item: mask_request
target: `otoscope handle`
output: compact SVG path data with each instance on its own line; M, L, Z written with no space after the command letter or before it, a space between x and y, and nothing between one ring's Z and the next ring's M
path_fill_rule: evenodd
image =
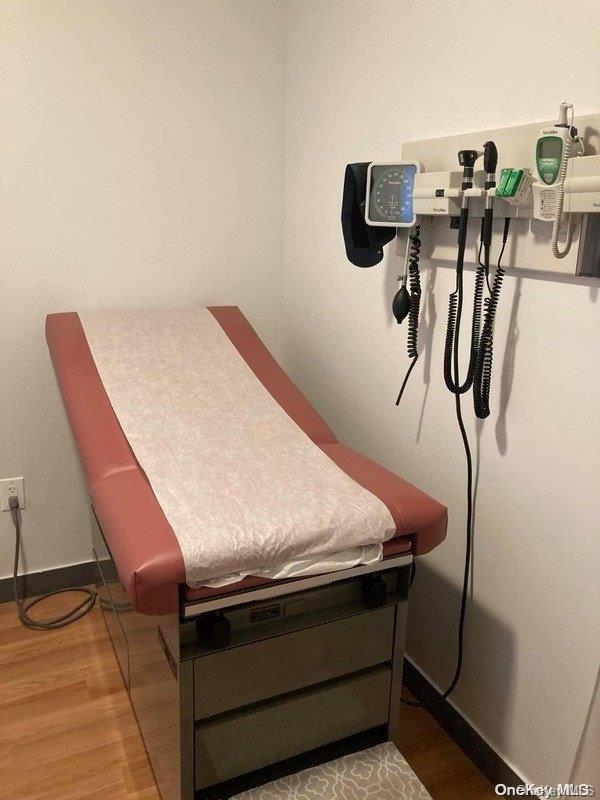
M481 234L481 239L483 247L490 247L492 238L493 211L492 208L486 208L484 211Z
M459 163L463 168L462 190L471 188L473 184L474 166L481 153L476 150L461 150L458 154L458 159Z
M459 247L465 247L467 240L467 231L468 225L469 211L468 207L462 207L460 213L459 224L458 241Z
M492 140L484 143L484 171L488 174L495 174L496 172L498 160L498 153L496 145Z
M462 150L458 152L458 158L460 166L469 168L473 168L477 159L478 159L481 154L478 150Z

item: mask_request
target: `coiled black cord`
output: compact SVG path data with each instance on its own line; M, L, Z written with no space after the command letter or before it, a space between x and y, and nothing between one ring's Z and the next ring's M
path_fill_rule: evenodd
M409 269L410 292L411 296L410 301L408 336L407 350L410 358L417 358L418 331L421 291L421 286L419 264L420 253L421 249L420 226L416 226L414 233L410 236Z
M419 265L419 261L422 242L420 238L420 226L416 226L413 233L410 237L410 248L408 260L408 268L410 287L410 299L408 319L407 352L411 361L400 389L396 402L398 407L411 374L418 359L418 334L421 296L422 292Z
M473 313L471 329L471 342L469 363L465 380L462 384L456 384L457 377L452 376L452 359L455 342L458 338L459 290L462 297L462 264L461 267L460 284L450 296L444 355L444 378L447 388L454 394L464 394L470 389L473 383L475 366L478 354L482 315L483 294L485 279L485 265L478 263L475 278ZM462 312L462 298L460 302Z
M489 248L486 248L486 252L485 256L486 260L484 264L481 260L482 251L484 246L484 219L482 219L481 233L479 246L478 251L477 262L480 266L484 268L485 272L485 279L487 288L489 293L491 294L491 285L489 279Z
M455 407L457 420L465 454L467 470L466 495L467 503L466 542L458 637L458 652L455 673L448 687L442 695L444 700L453 692L461 676L464 650L464 633L468 592L472 554L473 530L473 464L470 446L462 415L461 402L461 391L453 391L455 399ZM465 239L465 235L459 242L457 263L455 295L457 299L456 308L457 312L454 322L452 348L452 365L454 373L451 377L453 385L459 388L459 341L462 305L463 284L462 279ZM501 271L496 285L496 276L492 287L498 298L504 272L500 265L506 244L510 222L508 218L505 222L503 243L498 262L498 267ZM489 249L487 247L483 265L479 264L478 273L481 277L482 285L489 269ZM490 301L486 310L486 317L484 324L493 331L493 324L497 300L492 315L488 314L492 306ZM477 351L477 360L480 360L481 343Z
M464 649L464 634L472 549L473 515L473 464L470 446L462 415L461 396L466 389L462 389L460 382L459 346L464 294L463 275L468 219L468 207L461 210L459 231L455 289L451 296L444 362L444 376L446 384L454 396L456 415L465 453L467 472L466 492L467 510L465 556L458 633L458 651L454 675L448 687L440 696L446 700L456 687L462 672ZM482 267L478 272L480 278L481 288L476 290L475 301L483 289L484 271ZM402 703L419 708L423 704L401 697ZM472 342L469 372L473 372L475 359ZM476 329L478 341L478 328L474 321L472 325L472 334Z
M507 241L510 225L510 218L506 218L504 224L503 239L496 270L490 292L490 297L485 299L485 314L474 373L473 388L474 412L479 419L486 419L490 413L489 400L490 396L493 356L493 342L495 318L499 302L505 271L501 264Z
M465 454L467 470L466 492L467 508L465 556L458 630L458 647L455 671L449 686L441 695L441 699L447 699L454 690L460 678L462 671L464 651L464 635L472 550L473 514L473 466L471 450L462 414L460 384L459 345L464 293L463 280L464 255L466 243L466 229L468 218L468 211L463 209L461 217L462 226L459 238L456 268L456 283L449 312L453 316L452 323L448 325L452 337L447 337L444 368L445 378L447 366L450 385L455 388L451 390L455 399L455 410ZM402 697L401 701L405 704L414 707L421 707L425 704ZM484 270L480 269L481 281L484 281ZM446 363L449 348L449 364Z
M499 255L497 268L486 305L483 328L479 339L479 329L484 281L489 284L489 247L485 249L484 263L481 262L481 246L479 252L476 279L474 316L472 326L471 355L468 374L464 384L460 385L459 370L459 346L463 301L463 273L468 213L464 213L464 227L459 239L456 272L456 285L450 301L444 364L444 375L446 384L454 396L456 416L464 449L467 469L466 494L467 508L465 556L458 633L458 651L454 675L446 690L441 694L441 699L447 699L454 690L461 676L464 654L464 635L472 553L473 531L473 464L470 446L462 414L461 396L468 388L469 377L474 385L474 393L481 392L479 396L487 403L489 396L493 343L493 328L500 292L505 271L501 264L507 241L510 224L509 217L505 221L502 247ZM421 707L425 704L402 697L401 702L413 707ZM476 317L476 308L479 303L479 322ZM474 343L477 343L473 360Z
M453 295L456 299L454 307L455 313L451 326L449 318L448 328L453 330L450 345L450 363L444 365L445 372L448 365L451 371L447 383L454 387L450 389L454 395L456 416L465 453L467 472L466 490L467 510L465 556L458 631L458 645L457 660L454 675L448 687L442 694L442 699L447 699L458 683L462 670L464 647L464 633L472 551L473 513L473 466L470 446L462 415L461 400L462 388L460 384L459 349L463 299L463 277L464 255L466 243L466 223L469 216L466 212L463 233L459 238L456 272L456 286ZM482 268L477 272L483 282L484 272ZM470 363L473 359L473 342L472 342ZM448 350L448 340L446 346Z

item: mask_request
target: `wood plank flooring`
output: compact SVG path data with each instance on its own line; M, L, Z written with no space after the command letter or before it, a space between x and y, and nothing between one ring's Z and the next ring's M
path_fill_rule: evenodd
M0 800L160 800L100 610L96 608L85 618L64 629L53 631L31 631L18 624L13 603L0 604ZM424 710L402 707L403 731L400 749L435 800L491 800L496 797L491 785ZM36 615L53 615L73 604L74 594L50 599L36 608Z

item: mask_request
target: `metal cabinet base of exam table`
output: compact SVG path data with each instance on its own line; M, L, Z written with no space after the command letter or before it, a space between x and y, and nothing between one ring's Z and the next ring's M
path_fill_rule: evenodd
M364 575L345 579L338 573L332 583L303 591L248 602L248 594L239 594L223 611L232 634L224 646L211 647L201 603L193 603L198 615L190 616L182 599L180 613L153 617L135 611L118 581L111 555L93 516L93 544L99 572L102 609L163 800L199 800L228 797L262 779L269 780L270 770L279 775L298 771L298 759L311 757L311 764L330 748L337 748L336 757L356 747L355 741L363 732L378 731L393 740L398 721L411 556L389 567L383 561L377 574L386 583L377 608L372 606Z

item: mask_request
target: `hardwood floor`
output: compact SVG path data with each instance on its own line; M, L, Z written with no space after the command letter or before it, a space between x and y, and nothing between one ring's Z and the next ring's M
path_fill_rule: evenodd
M53 631L33 631L23 628L16 619L14 603L0 605L0 753L0 798L13 800L161 800L146 755L100 611L97 607L83 619L64 629ZM74 595L67 594L47 601L36 610L37 615L52 615L73 604Z
M498 797L492 785L442 729L427 711L403 705L401 709L401 718L405 724L402 725L400 739L396 744L414 771L428 790L433 800L491 800Z
M17 621L13 602L0 605L0 799L5 800L161 800L159 796L100 611L97 607L85 618L64 629L53 631L33 631L23 628ZM400 749L435 800L490 800L496 796L491 785L424 710L403 707L402 716L405 721ZM73 595L63 595L44 602L35 612L40 615L53 615L73 604Z

